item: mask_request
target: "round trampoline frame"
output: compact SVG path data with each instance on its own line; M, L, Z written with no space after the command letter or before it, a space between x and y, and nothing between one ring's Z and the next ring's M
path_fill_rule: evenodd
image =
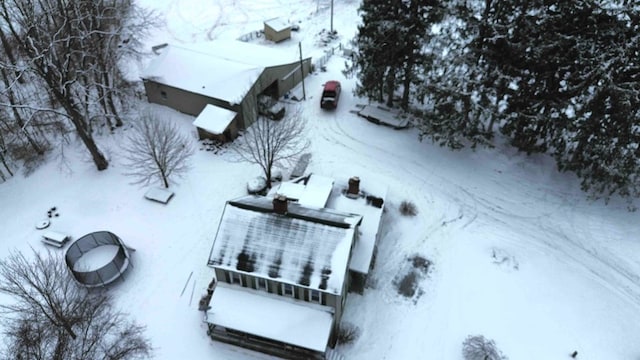
M97 231L85 235L79 238L70 245L66 251L65 256L65 261L68 268L75 280L79 283L89 288L94 287L104 286L113 282L122 276L129 266L130 262L130 257L129 250L121 239L116 235L108 231ZM100 268L88 271L76 270L73 268L77 262L83 255L92 250L105 245L114 245L118 246L118 250L111 261Z

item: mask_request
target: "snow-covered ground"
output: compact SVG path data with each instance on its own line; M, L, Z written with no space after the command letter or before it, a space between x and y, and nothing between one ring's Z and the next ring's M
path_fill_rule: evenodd
M370 288L362 295L349 295L343 320L359 326L361 334L355 342L337 349L347 359L462 359L461 344L468 334L481 334L493 339L509 359L566 359L576 349L579 359L640 359L640 226L637 213L629 213L623 203L586 202L573 175L559 174L551 160L542 156L528 158L503 145L490 149L451 151L419 140L415 129L395 130L368 122L349 112L367 101L353 97L354 80L341 75L345 60L335 55L327 65L327 69L306 79L307 101L300 104L308 121L313 155L308 171L345 180L353 174L389 185L384 231ZM34 228L55 205L60 216L52 218L49 229L69 234L75 239L93 230L111 230L133 248L132 269L111 289L119 306L147 326L147 334L153 341L156 359L271 359L267 356L209 340L197 304L213 274L206 263L225 201L246 194L246 182L261 173L257 167L233 161L230 152L210 152L198 144L190 172L172 188L176 195L167 206L143 199L146 189L131 185L119 156L120 134L98 138L112 162L108 170L98 173L89 158L65 149L66 163L54 158L27 178L18 175L0 186L0 257L13 250L64 252L40 243L42 231ZM155 8L166 17L166 25L149 43L201 41L216 38L232 38L261 28L262 20L279 15L300 23L301 29L292 40L276 46L294 48L300 40L304 51L316 57L323 53L315 35L329 26L328 0L279 0L139 1ZM413 299L399 295L395 283L413 269L407 259L417 254L433 262L428 273L419 275L419 289ZM334 25L345 42L356 31L358 2L336 0ZM343 83L343 94L336 112L324 112L318 107L322 83L335 78ZM158 106L152 106L173 119L195 138L193 118ZM397 208L404 199L414 202L420 213L415 217L402 217Z

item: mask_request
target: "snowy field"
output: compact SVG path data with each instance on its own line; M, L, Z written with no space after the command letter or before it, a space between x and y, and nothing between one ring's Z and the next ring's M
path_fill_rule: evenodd
M307 100L300 105L308 121L313 155L308 171L344 180L354 175L388 184L389 190L383 235L370 287L363 295L349 294L343 321L359 326L361 333L355 342L337 349L348 360L391 359L462 360L461 344L468 334L481 334L496 341L499 348L512 360L569 359L571 352L578 351L578 359L607 360L640 360L640 224L637 213L628 212L624 203L587 202L574 176L558 173L551 159L541 156L528 158L501 144L494 149L452 151L418 140L416 129L396 130L368 122L349 112L367 101L353 97L354 80L343 77L344 59L335 55L327 65L327 71L312 75L306 80ZM69 234L75 239L96 230L110 230L134 248L131 270L111 288L118 305L146 327L153 344L155 359L268 359L272 357L209 340L197 304L213 274L206 263L225 201L246 194L246 181L260 174L258 167L233 161L229 151L212 152L197 143L191 171L172 188L176 195L167 206L143 199L146 189L131 185L121 161L118 135L104 135L97 139L112 163L107 171L97 172L88 155L81 156L67 147L64 161L55 156L28 178L17 176L0 185L0 255L6 256L11 250L64 252L43 245L35 225L47 216L47 210L55 205L60 216L53 218L49 229ZM163 42L184 43L214 39L231 39L261 28L262 20L278 15L301 24L293 40L274 46L295 49L301 40L304 52L316 57L323 53L315 35L329 26L328 0L273 0L161 1L141 0L142 4L157 9L166 19L165 27L155 34L149 45ZM334 24L344 44L356 31L358 2L337 0ZM413 269L408 257L422 256L432 263L427 273L418 272L419 288L411 299L398 294L395 283ZM343 82L343 92L337 112L322 112L318 106L322 83L334 79ZM157 106L152 107L172 118L196 140L191 117ZM420 213L415 217L401 217L397 207L404 199L415 203Z

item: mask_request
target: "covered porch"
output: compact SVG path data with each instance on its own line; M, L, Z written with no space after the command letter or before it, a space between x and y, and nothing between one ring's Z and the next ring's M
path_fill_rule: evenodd
M209 325L209 335L214 339L262 352L290 359L308 358L313 359L323 359L330 339L333 335L334 315L331 307L310 303L223 283L219 283L212 296L205 320Z

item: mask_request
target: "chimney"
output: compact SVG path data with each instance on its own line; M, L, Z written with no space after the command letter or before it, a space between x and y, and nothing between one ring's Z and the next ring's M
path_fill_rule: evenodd
M278 194L274 197L272 204L273 204L273 211L278 214L286 214L288 209L286 196Z
M348 182L347 196L352 197L358 197L360 191L359 186L360 181L359 177L354 176L349 179Z

